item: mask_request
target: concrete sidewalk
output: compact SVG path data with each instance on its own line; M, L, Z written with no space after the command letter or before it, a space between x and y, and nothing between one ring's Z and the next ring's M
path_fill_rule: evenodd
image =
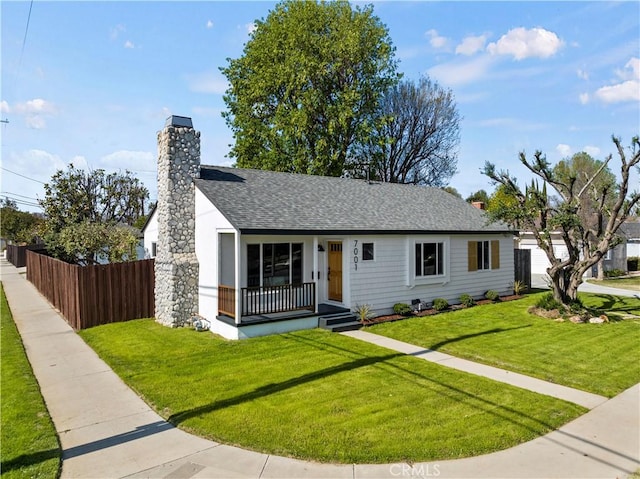
M640 435L638 431L640 407L640 389L638 385L595 407L588 413L552 433L504 451L467 459L414 464L356 465L320 464L253 452L204 440L174 428L149 408L82 340L16 268L3 259L0 264L1 279L15 320L63 447L62 478L105 478L128 477L180 478L391 478L404 477L485 478L623 478L640 467Z

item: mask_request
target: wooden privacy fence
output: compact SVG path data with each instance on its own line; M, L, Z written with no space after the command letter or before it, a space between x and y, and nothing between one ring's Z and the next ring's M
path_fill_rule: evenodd
M524 283L529 289L531 286L531 250L527 249L514 249L514 264L515 280Z
M26 266L26 254L27 250L44 250L44 245L40 244L41 245L27 245L23 246L13 245L7 245L6 259L11 263L17 268L20 268Z
M154 316L155 312L154 287L154 259L92 266L76 266L29 250L26 256L27 278L61 313L72 327L77 330L84 329L104 324Z

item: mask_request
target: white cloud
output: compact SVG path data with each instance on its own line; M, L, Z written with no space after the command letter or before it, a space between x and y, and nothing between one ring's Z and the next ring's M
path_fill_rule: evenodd
M7 101L3 100L0 103L0 112L3 113L10 113L11 111L11 109Z
M579 69L576 71L577 77L584 80L588 80L589 78L589 74L585 71L581 69Z
M518 27L511 30L501 37L497 42L491 43L487 46L487 51L493 55L511 55L517 60L521 60L529 57L546 58L554 55L564 44L555 33L541 28L526 29L522 27Z
M437 30L431 29L424 33L426 36L430 37L430 43L433 48L440 49L447 47L448 39L438 34Z
M129 40L128 40L124 43L124 47L128 49L132 49L136 47L135 46L134 43Z
M472 55L484 48L485 43L487 39L487 35L483 35L477 36L469 36L463 39L463 41L456 47L455 52L456 54L460 54L468 56Z
M58 170L65 169L66 165L59 156L40 149L31 149L20 153L13 153L10 155L12 167L15 164L15 169L19 172L31 177L42 178L47 180Z
M257 25L253 22L243 25L248 34L250 34L250 35L257 29Z
M610 86L601 87L595 92L595 96L600 100L606 103L613 103L631 101L640 101L640 82L638 81L629 80L622 83Z
M633 57L625 64L624 69L614 71L622 82L611 85L601 87L595 92L594 96L604 103L613 103L631 101L640 101L640 58Z
M30 115L25 118L25 121L28 128L35 129L42 129L46 128L46 120L40 115Z
M213 28L214 24L212 20L208 20L206 24L206 28L210 29Z
M22 103L18 103L15 107L15 111L20 114L30 114L45 113L52 114L56 112L55 106L52 102L39 98L38 98Z
M599 148L595 146L587 145L582 150L593 157L598 156L601 152L600 148Z
M640 80L640 58L633 57L625 65L624 70L616 70L616 74L623 80Z
M199 93L209 93L223 95L228 88L228 81L221 73L204 72L204 73L184 75L190 90Z
M122 32L126 31L126 27L122 24L119 24L114 27L111 28L110 33L110 39L112 40L116 40Z
M40 98L36 98L25 102L16 104L11 110L24 117L27 127L33 129L41 129L46 128L46 116L54 116L57 112L57 108L53 103ZM9 108L8 103L5 108ZM3 103L3 112L5 107Z
M571 152L571 148L569 145L565 144L559 144L556 146L556 150L562 157L566 157L570 156Z
M583 105L588 103L590 99L590 95L587 93L581 93L579 96L580 103L583 104Z
M489 68L493 63L493 58L486 55L482 55L469 60L461 61L455 61L447 63L442 63L430 68L427 72L429 75L437 80L442 84L448 86L453 86L467 84L484 78L487 74Z

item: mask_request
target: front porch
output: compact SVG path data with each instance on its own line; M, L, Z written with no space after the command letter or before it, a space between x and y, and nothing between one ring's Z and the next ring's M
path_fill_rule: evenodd
M218 285L218 314L220 319L226 318L228 323L237 325L248 324L255 324L272 321L279 321L314 316L318 313L316 306L316 283L303 283L272 286L261 286L241 288L239 299L235 288L225 285ZM236 313L239 305L239 314Z

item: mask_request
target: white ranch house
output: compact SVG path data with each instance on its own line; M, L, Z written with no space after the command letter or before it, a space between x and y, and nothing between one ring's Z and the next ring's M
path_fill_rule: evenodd
M163 219L182 229L192 229L198 272L195 311L211 322L211 330L227 338L236 339L316 327L323 311L354 310L360 305L369 304L377 315L391 313L394 303L430 302L439 296L455 304L464 292L478 299L491 289L503 294L511 294L514 276L513 231L503 224L488 224L482 211L440 189L436 188L203 165L190 180L194 199L194 221L168 216ZM144 247L154 257L164 240L159 223L163 194L159 191L158 205L144 229ZM169 118L167 128L180 134L188 128L172 126Z

